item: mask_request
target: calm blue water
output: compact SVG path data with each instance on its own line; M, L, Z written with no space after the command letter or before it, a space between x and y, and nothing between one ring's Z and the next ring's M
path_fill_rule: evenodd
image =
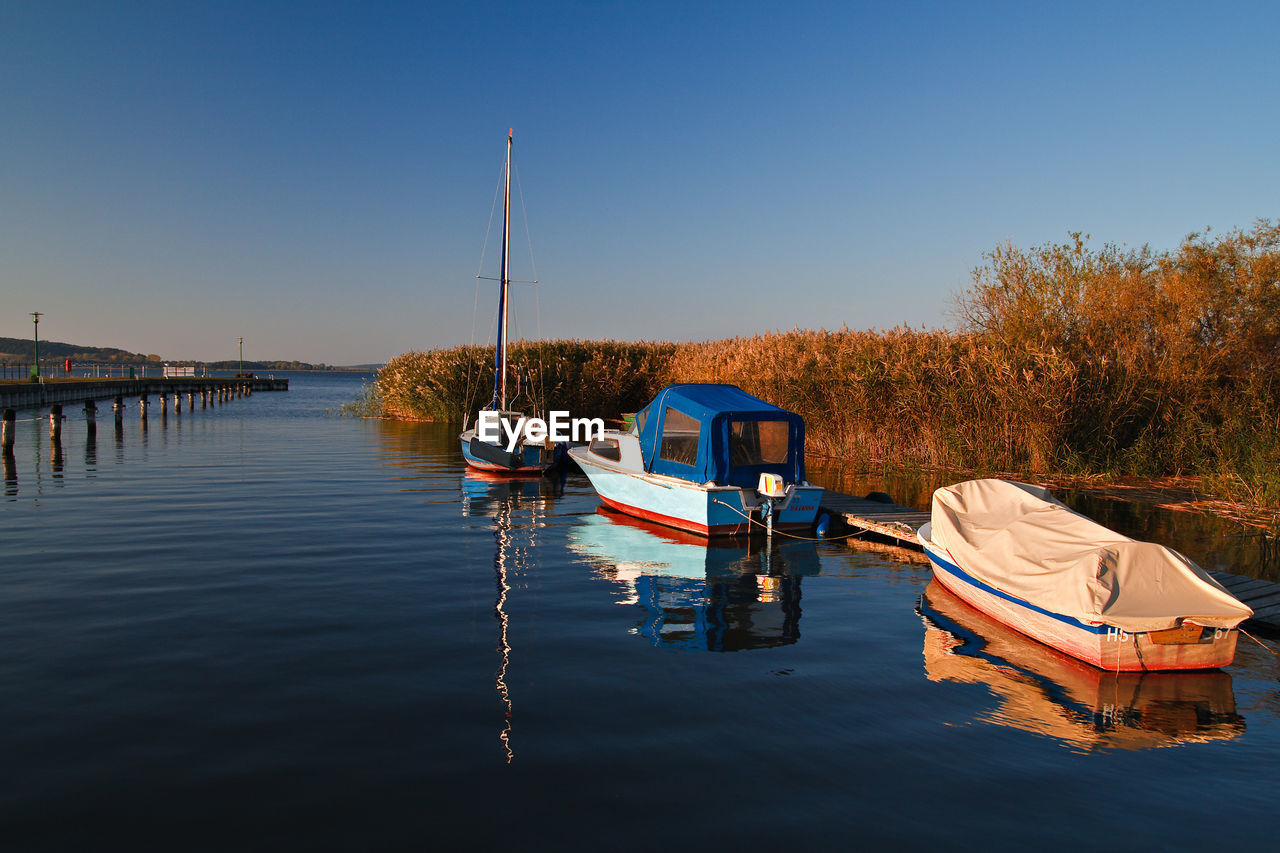
M600 513L585 480L492 482L464 474L453 428L330 417L324 412L356 396L360 377L294 373L291 388L151 421L144 435L132 409L118 441L107 413L91 446L78 412L68 420L56 460L43 422L22 422L0 500L0 836L5 849L418 849L432 847L535 849L847 849L852 846L1131 849L1271 847L1277 829L1272 782L1280 773L1280 693L1276 658L1248 641L1225 674L1115 679L1009 637L930 592L928 568L834 543L790 544L774 552L704 545Z

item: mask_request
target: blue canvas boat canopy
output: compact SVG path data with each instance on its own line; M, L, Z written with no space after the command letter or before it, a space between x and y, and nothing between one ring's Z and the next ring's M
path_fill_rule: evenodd
M755 488L761 473L779 474L788 484L804 482L804 422L800 416L759 399L730 384L671 384L660 391L653 401L636 415L634 428L638 431L645 470L694 482Z

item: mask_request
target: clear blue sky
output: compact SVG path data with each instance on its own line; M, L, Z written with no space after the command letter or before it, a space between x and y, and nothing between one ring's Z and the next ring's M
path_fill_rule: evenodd
M1166 249L1209 225L1219 232L1280 215L1280 3L999 3L611 2L607 3L39 2L0 0L0 336L29 336L31 311L43 311L40 337L201 360L234 358L243 335L246 357L362 364L411 350L490 340L495 285L483 281L476 322L476 276L510 126L529 229L517 219L513 275L540 279L515 293L518 327L524 336L696 340L785 328L948 326L951 296L965 287L984 253L1006 240L1027 248L1086 231L1095 241ZM496 237L490 239L485 275L496 273Z

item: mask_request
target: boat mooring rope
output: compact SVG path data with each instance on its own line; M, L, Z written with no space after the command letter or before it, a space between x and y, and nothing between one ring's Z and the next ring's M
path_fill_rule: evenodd
M851 533L838 536L820 537L806 537L775 529L772 534L803 541L819 542L828 541L836 541L853 537L858 535L862 532L868 532L864 529L860 529ZM728 503L712 498L712 502L726 507L745 518L749 524L753 524L763 528L768 529L767 525Z
M1137 658L1143 672L1147 671L1140 645L1137 631L1131 634L1134 642L1134 646Z
M1237 630L1242 634L1249 638L1274 656L1280 658L1280 654L1257 638L1250 634L1241 627L1237 626Z

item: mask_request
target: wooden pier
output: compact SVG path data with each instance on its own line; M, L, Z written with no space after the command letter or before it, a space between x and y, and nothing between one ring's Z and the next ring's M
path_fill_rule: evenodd
M21 410L49 410L50 436L54 448L60 448L64 403L82 403L87 432L91 436L96 434L97 400L113 399L112 407L117 435L122 428L126 398L137 398L142 427L146 430L150 397L157 397L162 421L168 417L168 399L172 396L175 417L181 415L185 395L188 411L195 411L198 402L201 409L260 391L288 391L288 379L245 377L160 377L137 379L70 379L51 382L0 382L0 453L7 471L11 470L16 434L16 411Z
M78 403L88 400L111 399L117 397L136 398L177 394L193 394L227 392L239 395L263 391L288 391L288 379L245 377L153 377L132 379L64 379L40 382L20 381L0 382L0 409L39 409L54 404Z
M834 522L832 534L864 533L889 542L888 548L923 551L916 537L916 530L930 520L930 513L898 506L886 495L875 493L863 498L830 491L823 494L820 512L828 513ZM1218 571L1208 571L1212 576L1237 598L1254 610L1254 616L1246 624L1280 630L1280 583ZM887 547L881 542L876 542L878 548Z
M919 548L916 538L916 530L930 520L930 513L896 505L886 494L874 492L863 498L836 492L825 491L822 498L820 511L829 514L835 524L832 532L839 533L859 532L875 534L888 539L896 544Z
M1254 610L1254 615L1247 623L1260 624L1275 629L1280 629L1280 584L1270 581L1252 578L1219 571L1208 571L1211 575L1238 599Z

